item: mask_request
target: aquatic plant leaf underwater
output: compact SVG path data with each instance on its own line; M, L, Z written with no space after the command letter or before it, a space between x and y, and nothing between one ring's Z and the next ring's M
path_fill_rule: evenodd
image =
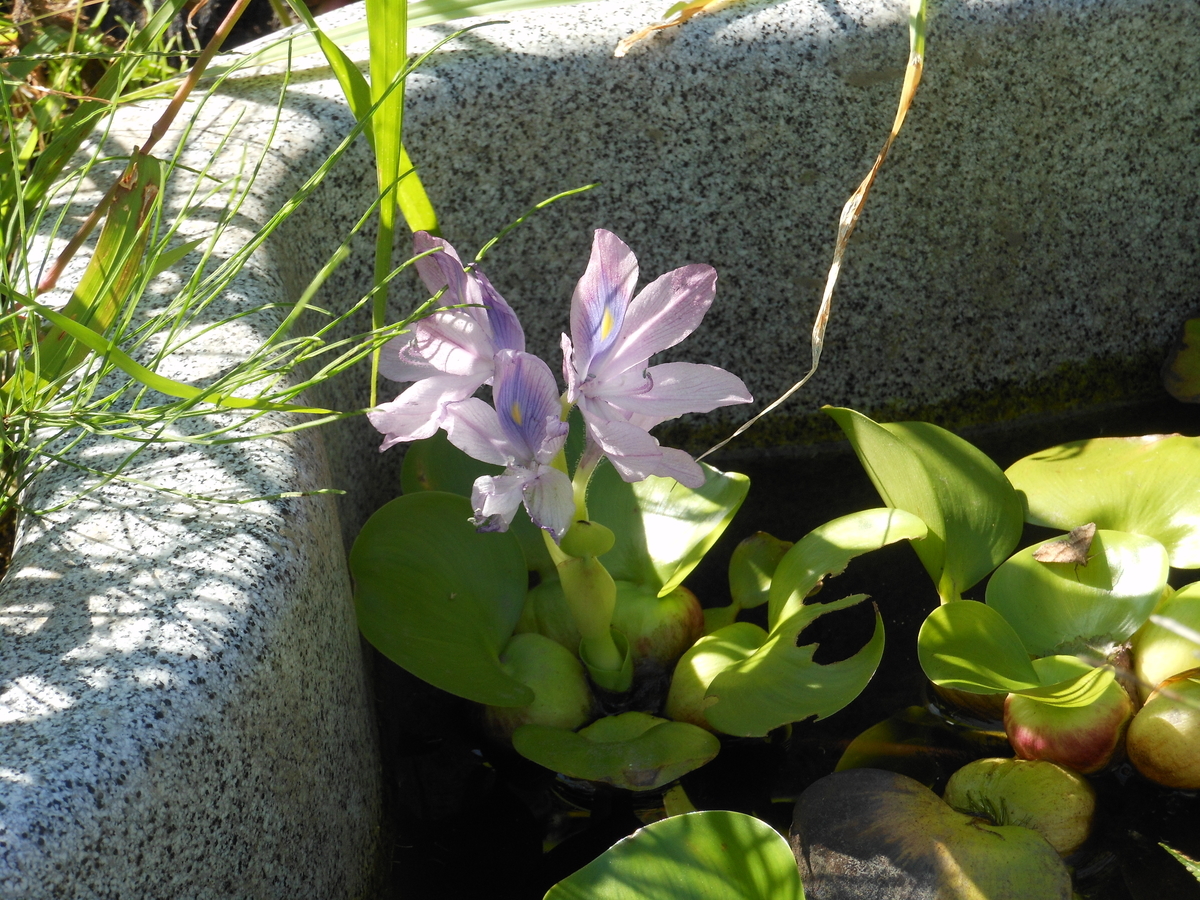
M533 691L505 671L499 658L519 619L529 583L525 560L516 537L509 533L479 533L471 523L472 507L467 499L450 494L429 491L403 496L383 506L365 523L350 553L350 569L355 582L354 598L359 627L365 637L388 658L429 683L456 695L492 706L523 706L533 702Z
M1023 494L1027 522L1067 529L1092 521L1100 529L1152 536L1166 547L1171 566L1178 568L1200 568L1200 438L1177 435L1147 435L1135 437L1100 438L1064 443L1029 455L1010 466L1006 473L1013 485Z
M666 898L704 898L708 900L805 900L795 858L786 840L769 825L752 816L724 810L708 810L672 816L638 830L550 889L544 900L662 900Z
M1007 558L1021 537L1023 512L1020 499L1000 468L977 448L946 430L924 422L878 424L854 410L827 407L823 409L842 429L885 504L918 515L930 528L927 538L912 545L935 584L943 601L955 600Z

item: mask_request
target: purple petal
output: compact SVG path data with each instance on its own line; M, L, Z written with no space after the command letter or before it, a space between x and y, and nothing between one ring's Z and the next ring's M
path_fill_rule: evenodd
M434 294L444 287L448 290L442 299L442 305L451 306L480 303L479 288L473 277L467 274L457 253L447 241L424 232L416 232L413 237L414 255L435 249L440 250L416 260L415 267L430 293Z
M572 485L566 474L548 465L539 466L537 476L524 484L523 495L526 508L534 524L550 533L557 544L570 525L575 512Z
M507 530L523 498L523 488L528 475L506 475L497 476L481 476L474 482L472 492L472 504L475 514L473 521L479 531L490 532Z
M507 350L525 351L525 336L515 313L482 272L477 270L474 275L479 284L481 301L487 310L487 317L491 330L495 350Z
M705 478L703 470L687 453L674 449L661 447L656 439L643 430L627 422L603 419L589 414L590 403L582 403L581 408L588 426L589 435L600 447L625 482L637 482L651 475L674 478L686 486L694 488L703 485Z
M707 412L719 407L750 402L753 398L740 378L719 367L681 362L652 366L644 373L632 368L620 378L598 384L596 390L589 392L589 396L605 400L623 411L640 417L639 423L650 421L655 425L686 413ZM640 384L642 389L632 389Z
M642 290L629 306L618 341L608 356L592 365L593 372L602 377L619 373L682 341L697 328L715 297L716 271L707 265L689 265L664 274Z
M442 420L442 424L451 443L473 458L496 465L511 465L516 462L514 448L503 431L495 409L479 398L469 398L446 406Z
M456 375L481 375L480 383L491 377L494 346L490 335L471 310L450 310L436 313L416 323L414 327L414 352L429 363L432 368L438 371Z
M638 276L636 257L627 245L610 232L599 228L595 233L589 264L574 291L571 314L571 334L574 345L574 365L581 380L586 377L593 357L603 353L617 340Z
M447 405L468 398L483 382L471 377L448 375L436 375L417 382L402 393L394 400L368 411L367 416L372 425L386 436L380 448L381 452L398 443L431 437L438 429Z
M417 353L415 336L411 334L403 334L386 342L381 349L379 368L380 374L393 381L400 382L417 381L440 373Z
M546 363L532 354L503 350L495 356L496 372L494 386L494 396L500 425L509 442L518 449L517 458L521 465L531 466L539 456L554 455L565 441L568 425L560 420L561 409L557 386L552 373Z

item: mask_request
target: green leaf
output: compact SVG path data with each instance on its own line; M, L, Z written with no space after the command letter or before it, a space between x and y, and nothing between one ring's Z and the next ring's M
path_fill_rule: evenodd
M21 301L63 332L100 355L139 382L168 396L208 403L224 408L239 409L253 409L312 414L329 414L331 410L220 394L210 389L197 388L162 376L136 362L101 335L54 310L26 297Z
M101 116L112 110L112 105L121 95L142 53L154 50L154 46L186 4L187 0L167 0L148 17L144 26L132 35L125 45L128 55L111 65L90 92L90 99L81 101L71 115L59 122L49 146L39 156L21 191L26 210L32 210L57 180L62 170L94 128Z
M1101 697L1115 680L1114 670L1108 666L1096 667L1073 656L1057 655L1034 660L1032 664L1042 686L1015 692L1025 697L1058 707L1077 708L1089 706Z
M741 813L715 810L686 813L656 822L619 842L591 863L552 887L544 900L745 900L805 900L794 856L787 842L765 822Z
M1186 856L1163 843L1158 844L1184 866L1187 871L1200 881L1200 862Z
M299 0L291 0L290 5L309 29L337 78L352 112L359 121L369 116L372 106L371 87L361 72L338 45L321 30L305 4ZM400 146L399 172L403 176L396 189L396 197L400 209L412 231L427 231L437 234L438 222L432 205L404 147ZM375 145L374 130L369 121L363 133L373 150Z
M1014 486L1025 495L1028 522L1066 529L1093 521L1100 529L1140 534L1155 538L1166 547L1172 567L1200 569L1200 438L1175 435L1149 435L1129 438L1100 438L1063 444L1026 456L1006 471Z
M161 162L153 157L135 152L113 193L95 249L67 304L59 312L61 316L102 335L109 330L126 302L143 267L143 257L154 210L159 204L165 176ZM36 352L3 386L3 393L25 396L32 405L36 396L45 402L56 393L55 381L79 367L89 357L90 345L74 338L69 330L55 326L38 343Z
M846 434L873 484L886 505L906 510L921 518L929 528L927 539L913 546L944 601L957 599L1005 559L1018 543L1022 529L1021 501L1003 473L986 455L964 440L937 426L919 422L880 425L850 409L824 408Z
M822 665L812 661L818 644L796 645L799 634L820 616L846 608L867 599L865 595L854 595L834 602L802 606L797 613L783 620L752 653L723 669L712 680L706 695L716 700L703 713L713 727L725 733L742 736L764 736L774 728L811 717L822 719L842 709L859 695L874 674L882 655L884 643L883 621L876 607L874 635L864 647L847 659ZM724 629L709 637L719 638Z
M768 621L773 629L780 620L799 612L807 596L828 577L842 573L852 558L900 540L922 540L929 530L919 517L900 509L882 508L857 512L825 523L806 535L787 552L776 569L769 593Z
M547 768L574 778L601 782L632 791L654 790L711 761L719 752L720 742L714 735L696 726L655 717L643 712L629 712L616 716L604 717L577 732L541 725L523 725L514 731L513 746L523 756Z
M986 591L986 604L999 612L1013 628L1028 652L1037 656L1050 655L1075 642L1100 638L1117 643L1127 640L1151 615L1165 585L1169 568L1166 550L1157 540L1142 535L1097 530L1092 542L1088 565L1038 562L1033 556L1041 544L1024 548L1000 566L990 579Z
M702 463L706 476L705 484L693 491L672 479L652 476L636 484L625 484L611 466L604 462L594 473L589 490L588 505L590 518L610 528L616 536L616 545L604 558L605 566L616 580L623 580L654 587L660 597L668 594L682 583L724 531L744 500L749 488L749 478L737 473L724 473Z
M174 248L153 255L152 275L157 275L166 271L207 240L209 238L198 238L186 242Z
M390 659L427 682L458 696L493 706L523 706L533 701L533 691L504 671L498 658L519 620L528 582L524 558L516 538L508 533L478 533L469 521L472 511L466 499L442 492L422 492L400 497L381 508L365 523L350 553L359 627L366 638Z
M432 437L407 444L401 472L401 489L406 495L422 491L444 491L470 499L474 481L481 476L502 474L503 467L476 460L451 444L443 431L439 431ZM528 568L540 572L545 579L551 577L555 571L540 529L535 526L522 507L517 513L508 531L516 536L526 557Z
M741 609L755 608L768 600L773 577L779 562L793 545L793 542L780 540L764 532L758 532L741 541L731 555L728 577L731 595L736 606Z
M973 693L993 693L1037 689L1041 685L1027 652L1016 632L997 611L982 603L963 600L945 604L933 610L922 625L918 637L918 660L927 677L936 684Z

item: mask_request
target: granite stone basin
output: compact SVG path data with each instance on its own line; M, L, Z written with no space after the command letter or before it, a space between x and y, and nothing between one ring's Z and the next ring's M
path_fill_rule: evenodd
M54 512L22 522L14 563L0 590L0 896L28 898L370 897L382 866L380 781L370 690L354 620L344 548L368 513L395 493L399 453L376 454L377 437L361 418L329 428L219 447L176 445L147 449L122 474L176 490L167 495L113 482ZM1156 389L1158 368L1178 326L1200 301L1200 143L1200 9L1193 0L964 0L935 7L924 84L850 248L820 372L794 403L733 448L739 454L777 453L828 434L815 410L827 402L890 417L933 416L950 427L1143 396ZM664 12L656 3L613 1L511 15L446 46L408 83L407 144L441 217L443 234L467 255L534 203L565 189L599 181L601 186L541 211L494 249L483 268L523 319L532 350L552 359L595 227L611 228L637 251L644 278L693 261L719 270L717 303L679 356L736 371L765 404L808 368L808 339L841 205L866 171L890 126L907 51L906 2L737 3L612 58L615 42ZM229 78L201 109L182 161L226 179L263 156L253 187L215 254L228 257L303 183L354 124L335 81L318 57L299 58L289 80L270 68ZM285 227L253 257L213 315L248 303L292 303L373 199L373 163L361 139ZM171 376L200 383L261 340L277 321L264 315L198 343L167 365ZM337 309L370 287L372 237L366 232L315 303ZM85 470L58 465L32 485L29 504L50 509L95 483ZM108 153L127 152L143 139L163 102L123 109L108 137ZM671 439L699 450L746 414L738 409L674 426ZM363 377L328 385L309 401L350 410L367 403ZM344 488L345 496L282 497L243 505L205 503L186 496L258 497L325 487ZM97 469L122 449L96 438L69 451L69 459ZM78 219L109 183L97 176L69 201ZM393 300L397 317L420 299L414 280L401 279ZM420 51L454 29L449 24L417 31L410 44ZM165 297L186 274L194 255L154 282ZM203 236L220 205L198 209L188 228ZM189 184L174 183L167 206L188 203ZM358 5L328 16L330 26L362 16Z

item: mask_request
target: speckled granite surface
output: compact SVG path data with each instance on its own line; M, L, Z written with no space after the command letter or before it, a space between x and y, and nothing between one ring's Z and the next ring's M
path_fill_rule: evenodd
M372 454L377 438L361 420L334 429L218 448L176 447L145 452L125 474L187 492L247 497L332 484L350 494L220 507L113 485L23 528L13 569L0 590L0 895L18 897L194 898L362 896L377 858L378 773L342 546L366 514L394 491L396 456ZM1085 399L1144 390L1178 320L1199 307L1200 9L1193 0L976 0L938 4L924 85L849 253L820 374L757 441L788 441L822 402L902 412L932 406L985 411L997 395L1029 410L1046 394ZM645 278L692 261L719 269L718 300L701 329L673 354L737 371L765 403L808 366L807 338L841 205L866 170L890 125L907 47L903 3L793 1L734 5L612 59L615 42L662 11L658 4L610 2L508 17L445 48L409 85L409 146L442 217L444 234L467 254L539 199L596 180L602 186L543 211L496 248L483 267L523 318L532 348L552 358L595 226L615 230L637 251ZM234 77L206 104L185 161L226 177L255 165L259 146L271 138L259 175L217 256L228 255L311 174L353 124L326 69L295 71L274 130L281 77ZM361 140L222 298L226 311L246 302L292 301L369 204L374 177ZM169 362L173 376L201 381L259 340L271 321L251 320ZM369 228L316 302L338 310L363 294L371 274ZM88 485L87 477L62 468L41 477L30 500L48 506ZM139 143L162 104L124 111L111 137L117 149ZM348 379L311 400L349 409L364 405L364 384ZM89 464L116 458L114 446L97 441L74 451ZM198 235L220 214L220 200L204 200L193 219ZM396 314L417 300L415 280L399 279ZM418 50L453 29L441 25L413 36ZM167 295L188 261L154 285Z

